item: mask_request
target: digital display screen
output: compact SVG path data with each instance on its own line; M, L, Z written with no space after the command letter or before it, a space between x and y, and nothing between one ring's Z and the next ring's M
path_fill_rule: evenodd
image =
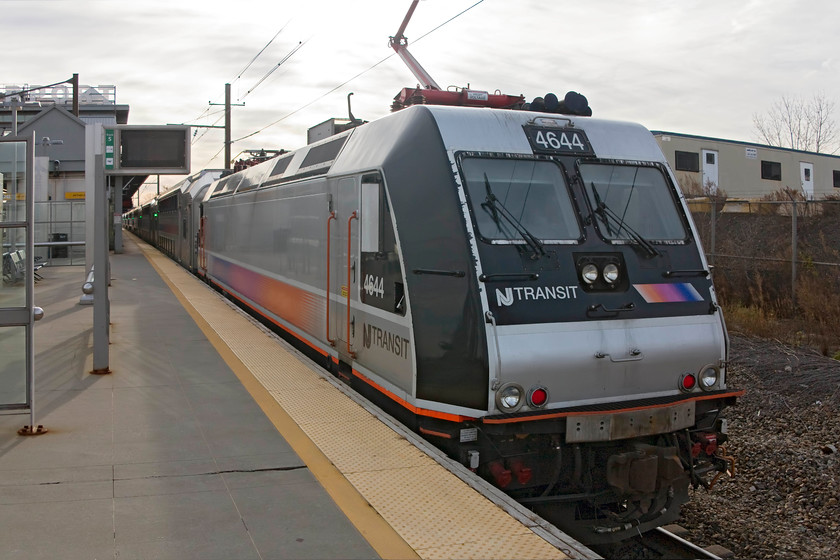
M188 168L187 155L187 145L188 139L183 128L174 129L156 128L143 129L139 128L125 128L120 131L120 169L173 168L177 169Z

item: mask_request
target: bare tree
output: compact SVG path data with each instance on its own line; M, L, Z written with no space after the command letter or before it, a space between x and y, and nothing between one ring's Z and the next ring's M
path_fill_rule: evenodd
M793 96L783 96L764 114L753 114L754 128L760 140L769 145L822 153L835 153L840 147L840 136L833 116L835 102L827 98L823 92L814 95L810 100Z

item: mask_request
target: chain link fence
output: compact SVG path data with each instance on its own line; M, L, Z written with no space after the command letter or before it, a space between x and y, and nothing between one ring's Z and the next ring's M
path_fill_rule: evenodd
M835 200L744 201L696 198L689 200L689 205L709 262L713 266L716 289L723 304L764 308L775 317L823 324L840 315L840 202Z

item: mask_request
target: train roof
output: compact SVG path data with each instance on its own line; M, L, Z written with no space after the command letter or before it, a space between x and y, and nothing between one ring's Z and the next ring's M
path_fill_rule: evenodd
M353 173L383 167L397 144L414 143L418 148L442 141L445 149L452 152L465 151L532 155L534 151L523 127L530 126L582 130L590 143L595 156L602 159L666 162L659 146L650 131L638 124L585 117L499 109L423 105L414 105L376 120L264 162L217 181L205 197L210 198L254 188L264 184L275 184L310 177Z
M415 105L352 130L352 136L331 168L330 173L343 173L383 164L397 138L408 135L419 146L427 142L442 141L446 149L453 152L466 151L532 155L534 151L523 129L526 125L576 129L585 132L596 156L603 159L666 162L661 150L651 132L637 123L533 112L498 109L421 105ZM436 131L414 125L424 115L433 119Z
M196 197L201 189L212 183L221 177L223 170L217 169L204 169L185 178L171 187L171 188L157 197L159 201L183 193L191 196Z

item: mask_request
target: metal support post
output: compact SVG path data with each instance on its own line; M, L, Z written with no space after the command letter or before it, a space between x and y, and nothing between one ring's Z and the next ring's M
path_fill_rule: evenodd
M796 287L797 273L797 256L798 252L797 243L797 203L794 198L792 201L792 220L791 225L792 231L791 233L792 237L791 274L791 297L793 310L795 311L797 307Z
M229 170L231 169L231 84L227 83L225 85L225 165L224 169Z
M94 251L95 225L96 177L100 174L104 175L104 171L95 167L95 155L102 155L104 151L104 131L101 124L90 124L86 126L85 143L85 190L86 194L85 209L85 238L87 242L85 246L85 271L89 271L94 264Z
M109 204L105 180L104 156L98 153L94 159L95 178L94 191L94 235L93 240L94 263L97 279L94 284L94 316L93 333L94 345L92 374L104 374L111 373L109 366L109 322L110 308L108 288L110 278L109 255L109 243L108 212Z
M111 224L114 234L114 253L119 254L123 253L122 218L122 200L123 176L116 176L113 191L113 219Z
M231 84L225 84L225 101L224 105L225 109L225 170L231 170L231 147L232 143L231 136L231 107L236 106L244 106L244 103L238 104L231 104ZM190 125L209 128L221 128L217 126L195 125ZM216 105L222 105L215 103L209 103L211 106Z
M709 264L712 265L714 264L714 257L716 250L716 227L717 205L716 201L712 199L712 204L710 220L710 243L711 247L709 249Z

